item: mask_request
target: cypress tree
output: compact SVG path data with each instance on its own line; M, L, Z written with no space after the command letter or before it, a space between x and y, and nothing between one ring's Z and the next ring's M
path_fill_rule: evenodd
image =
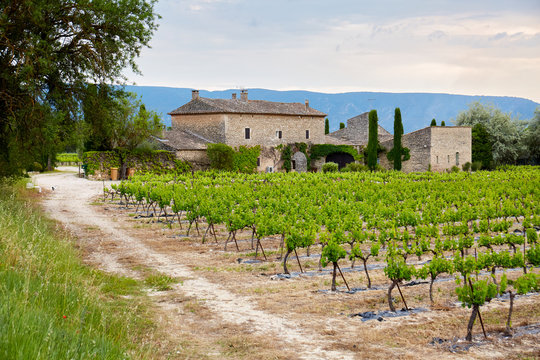
M436 122L435 118L433 118L430 125L430 126L434 127L432 126L437 126L436 123Z
M369 128L367 150L368 156L367 161L367 165L370 170L375 170L377 163L378 138L378 119L376 110L371 110L369 114Z
M402 151L403 153L402 144L403 127L401 115L400 108L395 109L394 127L393 150L393 160L394 170L400 171L402 167Z
M330 130L329 132L329 120L327 117L325 120L325 134L329 134Z
M444 128L445 124L445 121L442 121L441 123L441 127L442 125Z
M345 128L345 123L341 122L340 123L339 128L341 129Z

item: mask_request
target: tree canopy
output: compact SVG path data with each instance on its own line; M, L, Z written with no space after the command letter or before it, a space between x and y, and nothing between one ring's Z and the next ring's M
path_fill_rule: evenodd
M53 2L46 0L3 1L0 10L0 103L0 175L19 172L30 164L45 157L50 159L60 147L74 141L74 135L80 131L80 102L87 83L112 83L124 80L122 72L126 67L139 73L135 60L143 47L147 46L157 26L156 21L158 16L154 11L155 0L131 0L127 1L107 0L58 0Z
M486 106L475 102L469 105L469 109L460 113L455 120L455 124L461 126L473 126L477 124L482 124L489 134L493 147L493 159L496 164L515 164L520 157L527 153L527 149L524 140L525 130L527 126L527 122L512 118L511 114L502 112L498 109L492 106Z
M377 164L378 146L379 148L378 137L378 118L376 110L371 110L369 114L368 142L367 147L367 165L372 172L376 168Z

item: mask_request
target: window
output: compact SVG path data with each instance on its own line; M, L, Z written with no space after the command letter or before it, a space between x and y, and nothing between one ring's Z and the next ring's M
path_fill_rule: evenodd
M436 161L437 165L439 162L439 158L440 157L436 156Z
M291 166L292 170L295 170L296 168L296 162L295 160L291 160Z
M251 136L250 132L250 128L245 128L245 139L249 139L251 138L250 134Z
M456 156L455 154L456 158L456 165L459 165L459 152L456 152Z
M306 139L309 139L310 137L310 135L309 130L306 130Z
M448 164L450 161L450 157L451 156L447 155L447 160Z
M257 159L257 167L259 167L261 163L260 158L259 156Z
M277 131L276 132L276 136L278 139L282 139L282 132L283 131L279 130Z

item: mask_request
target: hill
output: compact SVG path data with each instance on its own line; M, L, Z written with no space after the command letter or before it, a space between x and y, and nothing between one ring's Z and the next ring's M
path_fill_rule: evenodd
M506 113L510 112L515 117L522 119L529 119L533 117L535 110L540 104L527 99L514 97L478 96L427 93L352 92L333 94L305 91L281 91L262 89L249 89L249 98L253 99L283 102L298 102L302 103L309 98L310 106L328 114L331 131L337 130L340 122L344 122L348 119L364 112L374 109L378 110L379 124L392 133L394 111L395 107L400 107L402 115L405 133L428 126L433 118L437 119L437 124L444 120L448 126L461 111L465 111L470 103L477 101L485 105L492 105ZM148 108L162 114L165 125L170 126L170 117L166 114L191 100L191 89L179 88L144 86L126 86L126 89L139 95ZM239 90L208 91L200 90L200 96L211 98L230 98L232 93L239 93Z

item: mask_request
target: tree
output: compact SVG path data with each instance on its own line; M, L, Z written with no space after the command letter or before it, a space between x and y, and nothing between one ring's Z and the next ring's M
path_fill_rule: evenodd
M369 128L367 150L368 157L367 158L367 165L371 171L375 170L377 165L378 139L378 119L376 110L371 110L369 114Z
M440 126L442 127L446 126L445 123L444 119L443 121L442 121Z
M345 127L345 123L341 122L340 121L339 128L340 129L346 128Z
M402 124L400 108L395 108L394 128L393 147L391 151L387 155L388 160L393 162L394 170L400 171L402 167L402 161L407 161L410 157L410 149L402 147L403 124Z
M325 120L325 134L329 134L330 130L328 129L330 129L329 124L329 120L327 117Z
M134 60L148 43L157 26L155 21L158 16L154 13L155 0L139 0L123 1L105 0L99 1L83 0L79 1L61 0L52 2L43 0L20 0L2 3L0 21L0 119L0 175L19 173L30 164L46 155L48 164L60 146L74 142L74 135L79 129L79 107L82 91L87 83L111 83L123 79L122 71L126 68L139 72Z
M430 126L434 127L432 126L438 126L436 124L436 120L437 119L433 118L430 125Z
M524 144L526 148L526 158L528 159L528 163L535 165L540 164L540 107L536 109L534 118L530 120L524 134Z
M488 169L492 168L493 162L493 146L491 138L488 132L483 124L478 123L473 126L472 131L472 162L481 162L483 169Z
M479 123L483 125L488 132L493 146L493 159L496 165L501 164L515 164L518 158L526 152L526 147L523 140L526 127L526 122L513 119L509 113L504 113L492 106L485 106L477 102L475 102L469 105L469 109L460 113L454 122L458 126L473 126Z

